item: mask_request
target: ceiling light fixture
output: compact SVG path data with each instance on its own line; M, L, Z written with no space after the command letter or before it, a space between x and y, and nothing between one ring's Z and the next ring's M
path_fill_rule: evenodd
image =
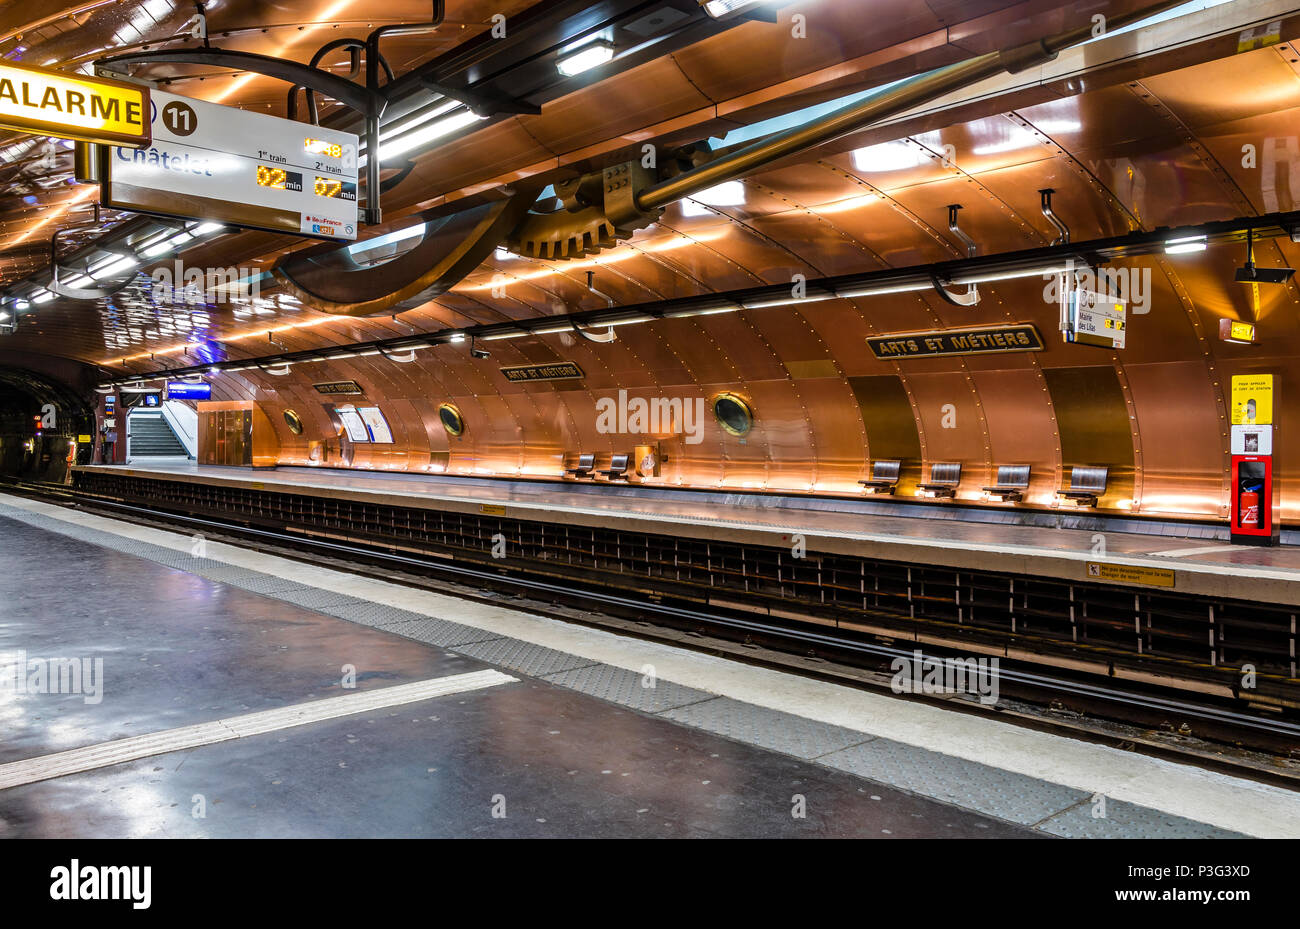
M571 77L609 62L614 56L614 45L606 39L598 39L570 51L564 52L557 56L556 65L559 72L566 77Z
M758 9L765 6L773 7L779 4L774 0L707 0L703 4L705 12L714 19L720 19Z
M400 135L390 140L381 142L379 153L380 161L383 162L422 146L434 140L447 135L472 124L482 118L468 109L454 113L427 126Z
M1190 236L1177 238L1169 240L1165 243L1165 254L1184 254L1204 251L1207 247L1207 241L1205 236Z

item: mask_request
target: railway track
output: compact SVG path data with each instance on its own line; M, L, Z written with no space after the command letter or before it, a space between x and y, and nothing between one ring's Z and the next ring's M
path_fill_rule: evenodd
M323 538L289 526L271 530L219 519L173 513L112 499L66 486L18 482L3 485L14 493L156 528L193 533L275 555L498 605L508 598L513 608L838 682L938 704L957 712L997 717L1021 725L1228 772L1264 782L1300 789L1300 721L1291 713L1262 710L1215 697L1191 700L1174 691L1138 682L1097 682L1094 675L1002 658L998 674L1000 698L994 707L948 694L894 694L889 667L898 658L911 658L918 646L869 635L855 637L802 626L763 621L752 615L653 594L637 595L541 576L524 565L505 563L491 567L337 538ZM926 646L927 658L967 657L969 653Z

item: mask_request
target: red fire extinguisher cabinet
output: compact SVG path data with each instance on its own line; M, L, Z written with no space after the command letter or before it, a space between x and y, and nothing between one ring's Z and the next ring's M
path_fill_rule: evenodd
M1231 466L1231 540L1236 543L1263 545L1277 544L1278 534L1274 519L1273 506L1274 491L1273 484L1272 456L1233 455Z

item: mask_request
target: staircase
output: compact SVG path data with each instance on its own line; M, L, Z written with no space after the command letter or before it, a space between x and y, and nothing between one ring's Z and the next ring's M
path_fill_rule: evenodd
M132 459L146 457L188 457L187 451L161 413L155 415L135 413L130 416L130 428L131 432L129 454Z

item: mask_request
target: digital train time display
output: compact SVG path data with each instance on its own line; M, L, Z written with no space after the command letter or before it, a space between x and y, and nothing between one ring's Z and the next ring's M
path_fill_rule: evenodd
M303 190L301 173L288 171L281 168L258 165L256 169L256 179L259 186L270 188L299 192Z

